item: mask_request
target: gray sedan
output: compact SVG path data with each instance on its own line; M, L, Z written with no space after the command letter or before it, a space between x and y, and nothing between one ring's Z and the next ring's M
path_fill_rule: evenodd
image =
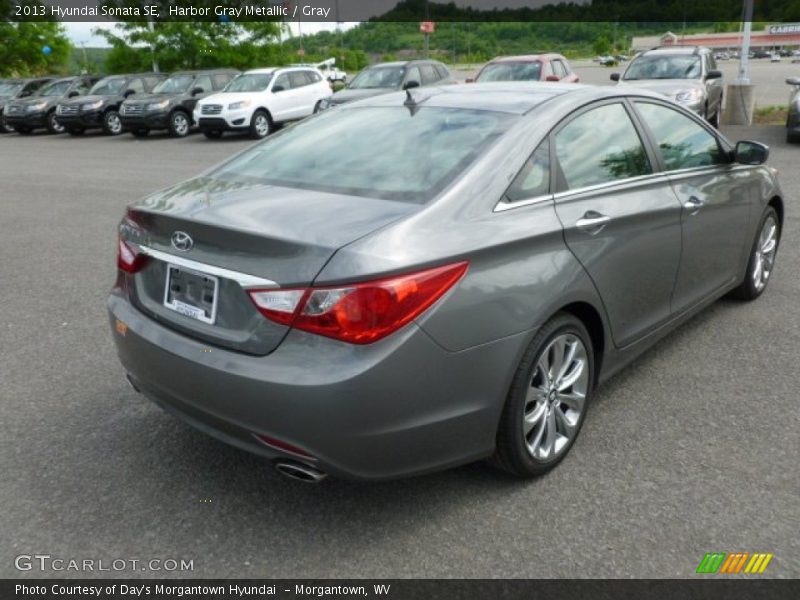
M122 364L133 386L171 413L212 436L268 458L284 475L315 482L327 475L379 480L438 470L485 458L518 477L543 473L564 459L583 425L595 389L674 328L726 293L751 301L763 293L773 272L784 215L784 200L773 169L765 166L768 148L755 142L730 143L701 118L656 94L630 88L595 88L572 84L500 83L412 90L372 98L333 109L284 130L204 174L146 198L129 208L119 227L118 278L108 300L112 330Z

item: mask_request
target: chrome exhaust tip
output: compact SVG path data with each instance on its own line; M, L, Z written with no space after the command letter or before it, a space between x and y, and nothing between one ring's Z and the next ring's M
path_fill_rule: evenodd
M303 464L292 462L281 461L275 464L275 469L281 474L291 479L308 483L318 483L327 477L327 474L312 467Z

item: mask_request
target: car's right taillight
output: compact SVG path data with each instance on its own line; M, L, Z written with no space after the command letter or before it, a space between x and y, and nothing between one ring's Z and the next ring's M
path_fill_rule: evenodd
M120 238L118 242L118 255L117 264L119 269L129 273L136 273L142 268L147 261L147 256L139 252L138 248L131 244Z
M355 344L369 344L388 336L419 316L460 280L467 270L468 263L460 262L449 265L372 281L339 286L285 290L248 290L249 294L259 311L266 317L276 322L309 332Z

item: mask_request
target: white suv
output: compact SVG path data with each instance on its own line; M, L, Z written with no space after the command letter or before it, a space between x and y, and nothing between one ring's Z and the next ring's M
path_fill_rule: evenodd
M250 70L237 76L219 93L206 97L197 103L194 112L194 121L207 138L220 138L225 131L248 131L251 137L258 139L264 137L273 131L278 123L304 118L318 111L321 101L332 95L331 87L318 69L311 67L288 67Z

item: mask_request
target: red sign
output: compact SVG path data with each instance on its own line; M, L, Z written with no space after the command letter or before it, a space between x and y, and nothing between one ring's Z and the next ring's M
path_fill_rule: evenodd
M424 21L420 23L420 33L431 34L435 32L435 22L429 21Z

